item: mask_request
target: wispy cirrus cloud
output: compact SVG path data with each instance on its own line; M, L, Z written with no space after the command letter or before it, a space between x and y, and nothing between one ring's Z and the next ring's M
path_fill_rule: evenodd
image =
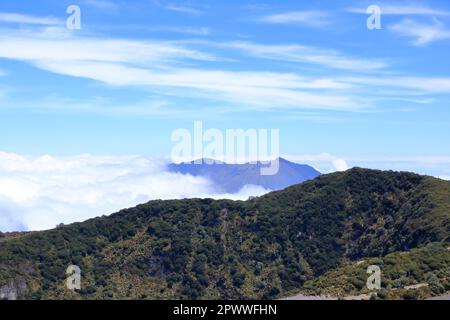
M52 17L42 17L23 14L14 13L0 12L0 23L4 23L25 24L51 26L60 25L64 22L62 20Z
M1 45L0 50L0 57L28 62L41 69L60 74L96 80L113 86L138 86L165 89L183 89L187 95L196 94L204 98L261 107L262 108L318 108L349 111L363 107L360 101L355 101L351 95L337 93L329 90L341 89L347 86L326 78L315 78L301 77L292 73L252 71L234 71L218 69L187 68L182 65L187 61L213 61L217 58L202 51L190 49L175 43L93 38L89 37L75 37L70 33L62 35L58 32L32 33L0 32ZM323 92L309 91L319 89Z
M366 77L362 76L354 77L346 77L339 79L345 83L350 83L355 86L359 86L373 88L386 88L407 89L413 91L417 94L423 94L428 93L432 94L439 93L450 93L450 77L429 77L407 76L388 75L383 77Z
M450 16L450 11L439 9L435 9L427 6L405 5L399 5L381 4L380 7L382 15L420 15L443 16ZM353 7L346 10L352 13L367 14L366 9L368 7Z
M199 36L207 36L211 34L211 29L207 27L201 27L181 26L159 26L161 27L157 27L147 28L147 30L156 31L170 32L184 34Z
M238 105L241 110L297 110L306 109L352 111L363 111L373 108L379 90L412 89L423 94L442 92L448 93L450 80L446 78L400 77L388 73L381 77L369 73L387 71L387 63L380 59L364 59L346 55L337 51L299 45L271 45L248 42L223 42L201 41L184 42L119 39L88 35L78 35L61 28L52 27L35 30L0 29L0 58L23 61L43 70L68 76L94 80L110 86L132 86L156 92L169 98L173 96L202 99L209 102L219 102L229 109ZM326 72L326 76L311 75L305 76L293 71L268 71L228 68L229 64L241 63L236 60L232 62L215 55L218 47L230 49L235 54L299 64L312 65ZM164 114L165 110L147 106L143 103L132 107L136 114ZM406 93L396 92L390 99L400 99L411 98ZM352 77L339 75L335 72L353 73L362 71L366 74ZM88 105L81 103L73 107L82 110ZM110 106L118 113L123 111ZM215 64L206 66L205 62ZM228 52L220 51L223 56Z
M218 59L214 55L196 50L186 48L169 42L159 41L145 41L121 39L96 38L92 37L76 37L65 29L58 29L54 28L36 32L32 31L17 32L14 30L0 30L0 39L3 43L0 47L0 57L18 60L33 61L41 61L45 60L54 61L90 61L126 63L136 63L145 64L153 62L158 62L190 59L195 60L212 61Z
M193 7L182 5L172 4L168 4L170 5L166 5L165 8L171 11L179 12L182 13L186 13L190 14L199 15L204 13L204 11Z
M234 104L238 103L242 108L253 106L261 110L267 109L292 108L323 109L352 111L362 109L363 105L352 97L345 94L338 94L327 92L323 90L319 93L305 91L300 89L324 89L332 87L336 90L336 84L331 81L320 81L312 82L292 74L287 74L271 72L261 72L213 71L193 69L167 69L163 72L145 69L134 68L119 64L91 62L64 63L51 61L40 61L37 66L43 69L57 73L78 77L93 79L112 85L121 86L135 86L169 88L177 88L187 90L182 94L189 95L196 94L205 99L224 101ZM195 89L196 93L190 92L186 89Z
M434 42L442 40L446 40L450 39L450 29L446 28L445 25L436 19L433 19L433 24L426 24L417 22L409 19L405 19L398 23L388 26L388 29L402 36L413 38L412 44L418 46L422 46Z
M246 54L260 58L283 61L303 63L320 65L328 68L335 69L359 71L363 71L383 69L387 67L387 63L380 59L362 59L345 55L334 50L329 50L296 44L278 45L264 45L248 42L230 42L223 44L223 46L241 50L243 54Z
M169 100L154 98L149 101L144 99L141 101L125 103L118 103L110 99L100 96L87 99L72 99L55 95L51 95L40 99L36 99L32 102L22 103L12 106L8 104L3 104L0 109L24 109L45 114L51 114L55 113L62 114L92 114L113 117L170 117L175 117L179 118L188 117L192 115L191 111L181 108L175 108ZM0 89L0 99L2 96L2 92Z
M316 11L312 10L310 11L294 11L275 14L268 15L258 18L257 21L266 23L277 24L291 24L304 25L314 27L321 27L329 25L331 22L329 13L322 11Z

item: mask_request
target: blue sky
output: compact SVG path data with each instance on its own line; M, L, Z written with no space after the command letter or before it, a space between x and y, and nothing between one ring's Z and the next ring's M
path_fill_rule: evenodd
M450 95L450 7L447 1L400 1L396 2L356 1L141 1L88 0L78 1L33 1L1 0L0 12L0 151L29 155L132 154L167 157L172 147L169 134L177 128L192 128L193 120L202 120L207 128L280 128L282 154L296 156L329 154L344 159L351 165L378 167L410 170L442 176L450 175L448 166L450 133L449 99ZM71 3L81 7L81 30L65 29L66 9ZM381 7L382 30L368 30L365 9L373 3Z

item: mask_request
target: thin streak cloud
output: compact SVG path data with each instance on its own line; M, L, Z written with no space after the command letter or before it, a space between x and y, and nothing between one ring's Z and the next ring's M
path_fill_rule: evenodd
M0 23L24 24L37 25L45 25L49 26L62 25L63 21L53 17L41 17L23 14L16 13L12 13L0 12Z
M330 15L326 12L322 11L290 11L292 12L287 12L269 15L264 16L257 19L257 21L265 23L276 24L285 24L304 25L314 27L321 27L329 25L331 23L330 19Z
M443 16L450 16L450 11L438 9L431 8L426 6L400 5L385 5L381 4L379 6L381 10L381 15L420 15ZM353 13L363 14L367 14L366 8L358 8L352 7L354 8L348 8L347 11Z

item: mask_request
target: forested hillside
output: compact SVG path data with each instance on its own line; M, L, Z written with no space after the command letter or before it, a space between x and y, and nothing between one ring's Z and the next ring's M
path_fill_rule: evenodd
M277 298L296 291L314 291L310 283L324 283L323 277L352 263L367 258L379 257L423 247L430 243L445 247L450 235L450 182L409 173L376 171L356 168L349 171L320 176L314 180L246 201L198 199L154 201L110 215L0 242L0 287L21 284L17 289L20 298L39 299L69 298L90 299L110 299L125 298L142 299L193 298L224 299ZM66 267L73 264L80 266L82 273L82 290L73 292L65 288ZM428 273L440 273L442 268L448 268L448 260L430 265ZM406 274L400 270L398 274L390 274L390 281L412 277L414 270L407 270ZM449 290L448 278L438 277L439 285L445 290ZM424 272L418 278L425 281ZM429 290L426 295L438 294Z

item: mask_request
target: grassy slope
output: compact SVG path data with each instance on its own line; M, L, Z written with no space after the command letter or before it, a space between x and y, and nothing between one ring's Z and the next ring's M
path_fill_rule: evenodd
M450 289L450 243L432 243L425 246L406 252L395 252L380 258L368 258L358 261L348 261L342 266L306 283L300 292L306 295L322 295L336 297L346 297L377 293L378 298L387 299L419 299L442 294ZM381 290L369 290L366 286L366 282L369 275L366 272L369 265L378 265L381 270ZM292 294L298 293L293 290Z

